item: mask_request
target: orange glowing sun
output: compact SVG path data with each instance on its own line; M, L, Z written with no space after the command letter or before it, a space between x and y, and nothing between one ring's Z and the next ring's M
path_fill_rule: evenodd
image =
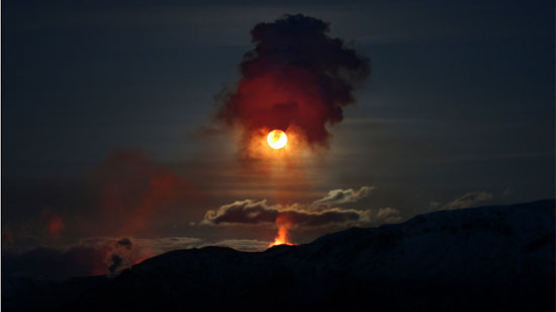
M270 131L267 136L267 141L269 146L272 148L277 150L285 147L288 141L287 135L284 131L277 129Z

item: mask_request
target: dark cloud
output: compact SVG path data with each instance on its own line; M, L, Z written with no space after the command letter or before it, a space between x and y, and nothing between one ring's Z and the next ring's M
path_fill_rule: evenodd
M329 26L325 21L299 14L290 15L271 23L259 23L252 29L251 34L255 48L245 54L241 67L242 77L236 88L223 103L217 118L229 125L239 125L243 130L245 136L249 137L258 131L268 129L279 129L286 130L293 127L309 144L326 146L329 136L326 125L340 122L343 118L342 108L354 102L353 91L355 84L364 80L370 72L369 60L358 55L354 50L346 48L342 40L328 36Z
M132 242L130 238L123 238L114 242L113 247L110 254L107 259L108 271L109 276L114 276L118 274L122 268L129 267L137 261L137 256L133 254L133 246Z
M295 226L320 226L344 224L356 225L390 223L402 220L398 210L390 207L362 210L342 208L338 205L356 202L368 196L375 187L369 186L364 186L358 189L337 189L329 191L327 195L308 204L296 203L288 205L270 204L266 199L258 200L245 199L221 206L217 209L207 211L201 224L213 225L226 224L260 224L264 223L271 224L276 223L278 219L287 220L288 224Z
M122 266L123 260L119 255L114 254L110 257L111 263L108 268L110 275L114 275L118 269Z
M256 201L248 199L241 201L237 201L231 204L221 206L218 210L208 210L202 223L207 224L213 224L236 223L247 224L274 223L279 216L285 217L290 222L295 225L316 226L337 223L360 221L366 218L366 213L362 211L333 208L317 211L304 210L301 206L296 205L284 207L280 205L269 205L266 200Z
M133 244L132 245L132 241L128 238L124 238L120 240L115 243L119 246L125 247L127 249L131 249Z

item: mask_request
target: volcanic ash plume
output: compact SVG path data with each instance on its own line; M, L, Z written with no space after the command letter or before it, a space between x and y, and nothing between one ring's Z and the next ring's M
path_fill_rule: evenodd
M261 23L252 28L251 35L255 48L245 54L241 67L242 77L235 90L229 96L219 111L218 119L230 126L239 126L243 133L243 138L247 142L258 133L274 129L295 131L310 146L327 146L329 135L325 125L339 123L343 118L342 107L354 103L353 90L356 84L366 79L370 71L369 59L357 55L354 50L346 48L341 39L329 37L329 24L317 19L299 14L286 16L272 23Z

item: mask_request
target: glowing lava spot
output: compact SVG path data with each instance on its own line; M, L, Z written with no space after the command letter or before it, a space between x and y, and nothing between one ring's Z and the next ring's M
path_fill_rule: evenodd
M278 233L273 242L271 242L268 246L268 248L279 245L288 245L292 246L297 244L295 244L289 241L289 230L291 226L291 222L284 217L282 216L278 216L276 220L276 224L278 227Z
M267 141L270 147L274 149L280 149L286 146L288 139L286 134L284 131L277 129L270 131L268 135L267 136Z

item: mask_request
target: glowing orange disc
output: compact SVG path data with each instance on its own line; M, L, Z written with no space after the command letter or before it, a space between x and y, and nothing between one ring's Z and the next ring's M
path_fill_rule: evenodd
M286 133L284 131L277 129L270 131L268 135L267 136L267 141L269 146L274 149L280 149L285 147L288 141Z

